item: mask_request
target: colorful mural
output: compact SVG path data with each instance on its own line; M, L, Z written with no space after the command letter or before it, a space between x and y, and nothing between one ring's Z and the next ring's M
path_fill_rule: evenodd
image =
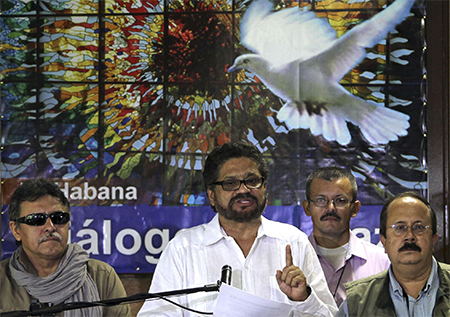
M255 73L244 69L228 72L236 57L251 51L241 43L241 21L252 0L163 1L151 0L96 1L4 0L1 4L0 28L1 110L1 144L2 210L6 212L10 195L22 179L44 176L59 182L75 207L85 208L83 214L89 215L89 206L111 207L105 216L120 207L191 207L208 205L200 172L206 156L215 146L231 140L247 140L259 146L270 162L269 201L270 206L298 206L304 198L306 176L317 167L335 165L350 169L357 176L361 204L380 206L388 196L410 189L426 194L427 188L425 47L425 3L421 0L415 2L409 15L384 39L366 51L366 57L340 80L340 86L353 95L410 116L407 134L385 144L373 144L366 139L357 125L346 123L351 139L344 145L306 128L293 127L277 117L284 102L265 85ZM274 0L273 10L278 11L296 7L311 11L328 23L340 37L386 8L392 2L385 0L328 0L282 1ZM1 223L8 224L4 213ZM303 31L285 29L290 33Z

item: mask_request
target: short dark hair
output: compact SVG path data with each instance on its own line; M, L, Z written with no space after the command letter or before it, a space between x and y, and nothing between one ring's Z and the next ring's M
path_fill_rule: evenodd
M20 218L21 210L21 204L26 201L30 202L34 202L42 197L49 195L56 198L66 209L67 212L70 213L70 205L68 200L58 186L52 181L48 179L44 178L38 178L24 181L20 185L15 191L12 196L11 201L9 207L9 217L10 221L15 221ZM21 226L18 222L16 226Z
M311 184L314 179L320 179L325 180L330 182L336 179L346 178L349 179L352 189L352 198L355 202L357 199L357 195L358 189L355 177L351 172L345 169L339 167L331 166L320 168L310 174L307 179L306 186L306 199L309 200L311 195Z
M382 209L380 216L380 235L386 237L387 210L390 204L394 201L401 198L408 197L414 198L420 201L425 204L430 213L432 224L432 229L433 235L437 233L437 220L435 212L428 201L424 197L417 193L412 191L409 191L396 195L387 200Z
M257 147L252 144L241 141L236 142L229 142L215 148L209 155L206 160L203 172L203 179L206 189L213 190L214 186L212 183L218 181L220 170L227 161L231 159L245 157L255 161L258 166L258 171L265 180L265 183L267 183L269 176L268 164L262 154Z

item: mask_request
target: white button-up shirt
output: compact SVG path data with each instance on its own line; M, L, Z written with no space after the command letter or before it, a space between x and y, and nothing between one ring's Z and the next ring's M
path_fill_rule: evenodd
M231 285L248 293L276 301L288 303L293 306L290 316L332 316L337 312L337 308L328 288L322 269L315 252L308 240L307 236L294 226L269 220L263 217L257 236L247 257L246 258L233 238L227 235L220 226L217 214L211 222L188 229L183 229L171 240L162 254L157 265L149 292L153 293L198 287L217 282L220 278L222 266L229 264L232 268L232 280ZM303 272L312 291L311 295L303 302L293 302L280 290L275 276L277 270L282 270L286 265L286 244L291 244L293 264L299 267ZM161 300L147 300L137 316L198 316L198 314L187 311ZM184 306L205 312L213 312L218 296L217 292L200 293L168 298ZM237 308L230 308L230 316L232 316L232 310Z

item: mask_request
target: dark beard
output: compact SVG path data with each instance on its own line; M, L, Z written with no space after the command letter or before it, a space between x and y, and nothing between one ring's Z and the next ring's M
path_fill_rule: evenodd
M219 204L218 201L215 201L215 207L216 211L226 219L238 222L251 222L251 221L259 218L262 214L266 206L267 202L267 192L261 204L258 202L257 198L252 195L248 194L240 194L230 200L227 207L225 207ZM248 199L252 200L255 204L251 210L239 211L232 208L234 202L239 199Z

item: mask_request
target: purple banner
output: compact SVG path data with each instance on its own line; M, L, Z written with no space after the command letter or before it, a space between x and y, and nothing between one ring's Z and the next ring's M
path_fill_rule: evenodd
M147 205L106 207L92 205L88 207L71 207L72 212L69 241L76 242L89 252L92 257L106 262L113 266L118 273L149 273L154 271L160 255L166 245L180 229L195 226L209 221L215 215L211 208L206 206L198 207L169 207L165 206L151 207ZM362 207L356 218L352 219L352 228L359 237L374 243L379 242L378 229L380 206ZM291 224L299 228L308 234L312 231L312 225L311 218L306 216L300 206L268 206L265 211L264 216L270 219ZM2 216L2 259L9 257L16 248L14 238L9 230L7 206L3 206L4 212Z

